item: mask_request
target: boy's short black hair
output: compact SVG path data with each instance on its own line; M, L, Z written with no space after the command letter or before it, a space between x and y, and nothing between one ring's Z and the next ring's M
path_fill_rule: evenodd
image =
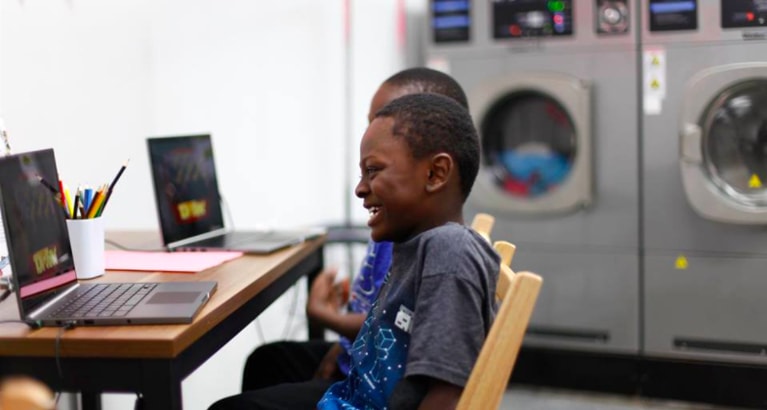
M468 110L468 103L467 98L462 88L454 78L440 71L424 67L415 67L403 70L393 75L383 82L386 84L391 85L407 89L409 94L420 93L432 93L444 95L456 101L466 109Z
M446 152L451 156L457 165L460 178L461 190L464 202L468 197L479 170L479 142L477 132L468 111L454 100L439 94L424 93L406 95L392 101L377 112L374 118L387 117L395 119L391 134L405 139L415 160L441 152Z

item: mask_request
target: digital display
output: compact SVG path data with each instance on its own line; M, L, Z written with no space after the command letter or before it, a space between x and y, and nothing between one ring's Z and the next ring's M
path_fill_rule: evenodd
M767 0L721 0L721 7L722 11L721 18L721 24L723 28L754 27L767 26Z
M649 5L649 9L650 31L666 31L693 30L697 29L697 0L650 0Z
M224 224L214 160L212 143L209 135L149 138L147 141L158 212L165 243L170 243L223 228Z
M495 39L558 36L569 36L573 34L573 0L493 0L492 5L493 35Z
M432 0L432 26L435 43L452 42L465 42L469 40L471 23L470 18L470 0L459 1L455 0Z
M52 148L10 156L0 157L0 199L11 261L18 291L18 298L26 311L35 307L51 294L61 290L61 285L76 281L76 277L65 219L64 210L56 200L56 195L40 182L40 178L52 185L59 181L54 154Z

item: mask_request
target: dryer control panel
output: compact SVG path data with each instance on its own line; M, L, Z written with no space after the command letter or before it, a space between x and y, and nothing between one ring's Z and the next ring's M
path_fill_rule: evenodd
M568 36L573 34L573 0L494 0L492 4L493 37L496 39L553 36Z
M697 0L649 0L649 15L650 31L667 31L694 30L698 28L697 21L698 7Z
M640 6L644 8L648 0L429 0L428 23L423 25L424 31L422 37L427 54L433 51L441 56L464 54L473 58L481 54L488 55L505 56L509 53L536 53L557 50L561 52L623 50L634 47L638 40Z
M431 4L433 39L434 43L457 42L468 42L470 37L471 21L470 15L471 3L469 0L433 0Z
M763 0L741 0L737 1L729 0L721 0L722 13L721 18L721 24L723 28L755 27L767 25L767 1Z
M767 0L639 0L641 16L642 26L641 40L643 44L655 46L664 45L674 48L684 48L694 44L736 44L744 42L763 42L767 40ZM750 57L750 61L762 61L757 57Z

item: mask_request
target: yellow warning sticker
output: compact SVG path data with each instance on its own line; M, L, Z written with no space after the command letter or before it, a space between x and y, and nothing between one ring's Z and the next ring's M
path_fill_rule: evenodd
M754 174L750 177L749 182L749 187L752 188L761 188L762 184L760 179L758 175Z
M675 268L679 270L684 270L688 268L688 262L687 258L683 255L679 255L676 259L675 264Z
M646 115L658 115L662 113L663 104L666 94L666 54L665 49L654 46L643 49L642 64L643 73L642 77L643 110Z

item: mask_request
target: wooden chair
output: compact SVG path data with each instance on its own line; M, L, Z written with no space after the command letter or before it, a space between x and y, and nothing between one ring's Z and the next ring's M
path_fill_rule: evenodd
M514 274L510 267L517 247L515 245L505 241L497 241L493 244L495 249L501 257L501 271L504 267L508 268L510 275L503 274L503 272L499 273L496 290L496 297L500 302L504 298L511 284L511 280Z
M472 221L471 228L473 229L489 242L491 242L490 235L494 224L495 218L491 215L484 213L477 213Z
M473 220L471 227L490 243L490 233L494 224L494 216L483 213L478 213ZM504 241L495 241L494 247L501 257L501 264L510 268L516 249L514 244ZM510 277L505 275L499 275L496 291L496 296L500 301L506 293L510 285Z
M497 314L460 398L457 409L462 410L485 410L498 408L508 384L514 365L542 283L542 277L530 272L514 273L506 261L512 258L514 251L510 243L498 241L495 246L502 258L496 295L500 295L501 300Z

